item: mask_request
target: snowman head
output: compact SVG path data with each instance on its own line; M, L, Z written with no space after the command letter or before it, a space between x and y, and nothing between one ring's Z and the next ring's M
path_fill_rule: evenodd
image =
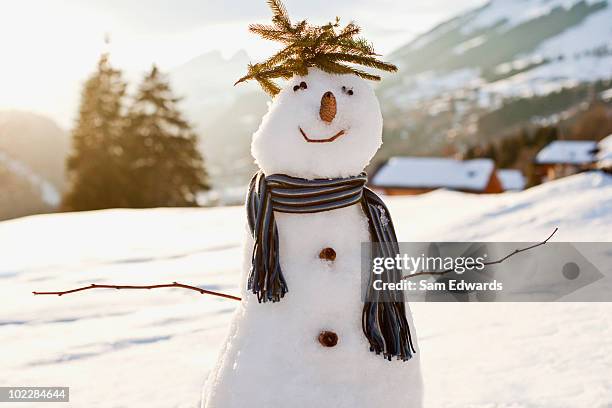
M252 154L260 168L268 175L278 173L310 179L317 178L332 178L352 176L359 174L369 162L382 143L382 118L378 101L373 90L367 81L353 74L329 74L317 68L309 68L307 75L297 75L290 79L274 99L258 130L253 136Z
M272 25L254 24L249 26L250 31L266 39L280 42L284 46L276 54L261 63L249 64L247 74L238 80L236 84L255 79L264 90L275 98L253 139L252 154L264 173L268 175L278 173L310 179L317 178L337 178L357 175L362 171L381 144L382 121L380 107L373 91L365 80L380 80L380 77L359 67L363 66L393 73L397 68L392 64L379 60L371 43L359 36L360 28L352 21L342 28L339 19L320 26L312 25L305 20L292 23L281 0L267 0L272 12ZM282 89L273 81L279 77L288 81Z

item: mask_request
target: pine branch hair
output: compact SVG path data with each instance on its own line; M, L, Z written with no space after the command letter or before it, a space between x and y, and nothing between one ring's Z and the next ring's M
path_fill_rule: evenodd
M379 60L371 43L359 36L360 29L353 21L341 28L339 18L322 26L310 25L305 19L293 24L290 19L287 11L281 0L267 0L272 13L272 25L260 24L250 24L249 31L265 39L278 42L284 45L282 49L263 62L248 65L247 74L236 81L234 85L251 80L256 80L265 92L273 96L280 92L280 88L273 79L288 79L296 75L306 75L310 66L332 74L353 74L365 79L379 81L381 77L355 67L362 66L388 72L397 72L397 67L390 63Z

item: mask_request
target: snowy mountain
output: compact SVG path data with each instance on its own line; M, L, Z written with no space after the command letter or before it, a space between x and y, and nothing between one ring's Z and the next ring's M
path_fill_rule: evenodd
M42 177L59 190L63 189L65 181L65 159L70 146L69 135L52 120L45 116L25 111L0 111L0 150L13 159L22 163L22 165L29 168L40 177Z
M252 134L258 127L267 109L268 96L257 90L240 93L238 98L233 101L227 109L205 124L201 132L202 138L201 146L206 160L206 165L214 185L223 188L234 186L243 186L257 169L250 151ZM244 198L241 193L240 199Z
M0 119L0 219L9 218L51 211L58 207L65 181L65 160L69 146L68 135L51 120L43 116L27 112L11 111L1 111Z
M28 166L19 161L12 158L0 150L0 166L4 167L8 172L17 177L25 179L34 189L38 189L40 193L43 202L52 207L56 207L60 203L61 195L58 189L51 183L35 172Z
M250 136L257 129L261 116L265 113L267 97L254 85L250 83L234 86L235 81L243 75L250 60L245 51L240 51L229 58L224 58L219 51L213 51L202 55L170 71L170 79L176 93L183 98L182 107L189 120L196 126L200 136L201 148L213 185L220 191L228 187L244 184L254 171L253 162L250 156Z
M53 186L42 180L28 168L24 167L22 163L13 160L0 151L0 220L8 219L35 214L50 212L54 210L56 204L54 199L59 198Z
M608 0L493 0L481 7L464 13L441 24L385 57L400 66L399 72L385 77L377 89L385 120L385 144L374 160L375 165L392 155L412 154L439 155L500 138L509 132L530 123L551 123L568 117L583 109L583 102L612 89L612 7ZM231 87L232 82L244 72L248 58L242 52L226 61L216 52L194 60L174 72L179 90L186 96L185 105L192 121L198 124L203 137L203 153L211 159L213 182L236 184L246 183L253 169L248 154L251 134L257 129L267 98L253 85ZM215 70L217 88L210 88L211 69ZM198 83L205 84L201 90Z
M398 74L386 78L379 90L387 116L386 137L403 140L419 153L436 151L446 144L467 145L497 137L512 127L544 118L558 120L559 114L612 87L612 6L608 1L590 0L494 0L481 7L458 16L442 24L392 53L389 58L400 67Z
M233 88L234 82L243 74L250 59L245 51L240 51L229 58L224 58L220 51L211 51L195 58L171 70L169 75L173 88L177 95L184 97L183 107L188 116L199 125L204 125L226 109L238 98L250 88L240 87Z
M197 407L204 381L220 350L236 303L179 289L144 291L97 290L59 297L32 297L32 290L56 290L96 283L145 284L178 281L232 294L239 294L240 273L245 216L242 206L207 209L114 210L34 216L0 223L0 296L3 300L0 330L3 355L0 365L0 384L70 385L71 407ZM612 304L611 303L509 303L481 304L413 303L411 307L419 339L425 384L425 406L442 408L477 407L606 407L612 394L612 341ZM386 198L401 241L492 241L532 241L546 237L555 226L559 227L556 241L612 241L612 177L599 173L583 173L520 192L485 196L438 190L421 196ZM607 275L602 287L612 290L612 263L597 266Z

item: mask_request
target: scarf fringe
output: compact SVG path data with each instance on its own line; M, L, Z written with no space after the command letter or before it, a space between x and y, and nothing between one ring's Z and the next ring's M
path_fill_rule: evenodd
M248 282L248 289L257 296L258 302L263 303L270 301L277 302L289 291L280 266L279 253L279 239L274 217L274 213L264 174L259 172L252 178L249 189L249 196L247 200L249 220L249 225L255 241L250 272ZM257 214L254 219L251 214Z

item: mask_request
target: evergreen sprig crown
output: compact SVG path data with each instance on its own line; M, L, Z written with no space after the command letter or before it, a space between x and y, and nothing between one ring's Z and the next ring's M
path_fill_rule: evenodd
M280 42L285 46L274 55L262 62L248 65L248 73L234 84L256 79L265 92L273 96L280 92L280 88L273 80L279 78L289 79L295 75L306 75L309 67L315 67L332 74L353 74L369 80L380 80L379 76L364 71L354 66L359 65L390 72L398 71L396 66L378 59L371 43L359 36L360 29L354 22L350 22L341 29L338 16L334 21L321 26L310 25L305 19L292 25L286 9L281 0L266 0L273 13L272 25L258 24L250 24L249 30L265 39Z

